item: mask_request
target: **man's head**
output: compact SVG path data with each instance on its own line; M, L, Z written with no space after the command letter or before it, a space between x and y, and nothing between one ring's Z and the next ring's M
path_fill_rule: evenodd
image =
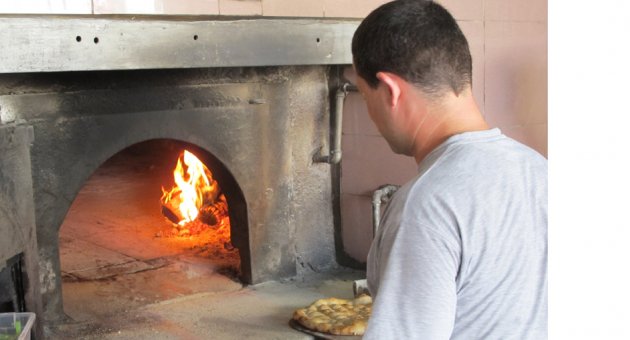
M463 118L467 114L479 116L471 93L472 73L472 63L467 41L453 17L441 6L433 2L421 0L396 0L381 6L368 15L355 32L352 43L353 62L358 78L356 83L367 102L368 113L394 152L412 156L419 160L426 150L445 134L454 130L453 117Z
M419 88L429 97L439 97L446 91L459 95L464 89L472 85L472 62L467 41L453 17L440 5L432 1L416 0L397 0L385 4L375 10L366 17L355 32L352 43L352 49L354 64L357 74L366 81L370 87L375 88L380 84L376 72L383 71L393 73Z

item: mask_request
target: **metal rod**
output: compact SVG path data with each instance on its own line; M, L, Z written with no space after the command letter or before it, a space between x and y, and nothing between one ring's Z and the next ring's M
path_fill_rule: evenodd
M343 111L343 106L348 92L356 92L358 88L348 83L346 83L337 89L336 94L336 99L334 113L334 120L331 127L333 134L332 148L328 155L316 154L314 157L314 162L321 163L323 162L331 164L337 164L341 161L342 155L341 146Z

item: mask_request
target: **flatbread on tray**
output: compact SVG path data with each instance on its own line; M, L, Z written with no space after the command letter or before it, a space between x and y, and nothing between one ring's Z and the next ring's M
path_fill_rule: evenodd
M338 335L363 335L365 331L372 307L372 298L368 295L362 295L353 300L330 298L321 299L316 301L306 308L297 309L294 313L292 318L303 326L311 330L323 333Z

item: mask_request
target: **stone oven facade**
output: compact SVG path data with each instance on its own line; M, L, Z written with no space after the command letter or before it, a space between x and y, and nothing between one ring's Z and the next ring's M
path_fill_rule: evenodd
M320 58L320 63L285 55L272 45L277 63L270 63L270 51L252 49L249 56L238 55L228 61L206 61L205 65L177 68L168 57L162 67L139 69L142 61L131 55L125 65L90 68L82 58L73 69L59 64L54 72L37 72L37 67L22 69L5 65L0 76L0 112L3 118L0 124L0 148L19 149L20 155L1 161L12 166L13 172L3 171L7 181L13 181L28 191L21 208L27 223L29 207L34 217L34 233L21 251L28 253L25 260L30 283L27 294L31 309L36 309L47 323L63 318L59 253L59 229L75 197L88 177L108 158L131 145L154 139L171 139L187 145L211 168L226 194L232 226L232 242L241 254L241 279L247 283L257 283L269 280L296 276L308 271L326 270L337 265L335 216L338 193L334 187L336 169L329 164L313 162L314 156L329 149L331 109L335 91L342 84L339 65L349 63L348 51L340 53L336 46L349 43L347 27L335 38L335 28L323 23L316 23L321 31L314 36L308 31L309 46L325 44L327 39L337 39ZM218 54L222 46L228 50L239 41L215 43ZM9 188L3 188L2 196L10 196ZM8 228L30 228L16 223ZM68 58L80 58L71 50ZM270 41L284 41L275 35ZM193 49L189 53L199 55L200 51ZM52 71L41 65L39 71ZM261 61L270 66L258 66ZM311 21L299 25L313 25Z

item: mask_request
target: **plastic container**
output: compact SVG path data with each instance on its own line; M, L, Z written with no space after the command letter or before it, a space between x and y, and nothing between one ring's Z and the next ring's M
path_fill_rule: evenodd
M0 340L30 340L31 330L34 324L36 316L35 313L24 312L26 313L0 313Z

